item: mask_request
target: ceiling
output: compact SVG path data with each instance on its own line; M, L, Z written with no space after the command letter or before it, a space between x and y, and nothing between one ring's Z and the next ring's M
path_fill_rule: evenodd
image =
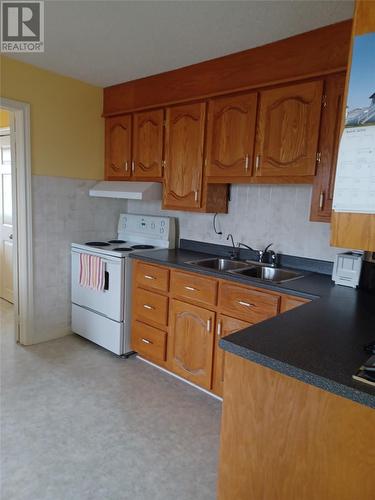
M47 0L45 4L45 54L19 54L12 57L49 70L100 86L106 86L162 72L261 45L299 33L350 18L353 13L353 1L309 0L244 0L220 0L129 1L123 0L111 1L82 0L78 1Z

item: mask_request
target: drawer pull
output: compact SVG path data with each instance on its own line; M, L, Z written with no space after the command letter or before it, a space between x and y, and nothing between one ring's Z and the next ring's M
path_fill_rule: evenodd
M187 290L192 291L197 291L197 289L193 287L189 286L188 286L183 287Z
M207 332L210 332L211 330L211 320L210 317L207 321L207 324L206 329L207 327Z
M218 337L221 337L221 321L218 321L217 328L217 333Z
M242 301L238 301L239 304L243 306L248 307L254 306L254 304Z
M143 339L142 337L142 342L146 344L152 344L154 343L149 340L144 338Z
M150 280L155 280L155 277L148 275L144 275L144 278Z
M143 306L145 309L152 310L154 309L154 307L147 304L144 304Z

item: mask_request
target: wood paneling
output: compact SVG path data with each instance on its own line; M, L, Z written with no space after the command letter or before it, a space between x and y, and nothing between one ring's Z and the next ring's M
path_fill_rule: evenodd
M232 316L239 318L251 323L256 323L276 315L278 312L280 296L271 294L266 292L261 292L257 290L244 286L233 284L229 282L221 282L219 289L219 301L218 305L220 311Z
M219 346L220 339L245 328L252 324L244 321L219 314L217 317L214 354L213 377L212 389L215 394L222 396L223 394L224 370L225 364L225 353Z
M375 435L375 411L371 409L281 374L226 352L224 392L218 489L218 500L303 500L374 500Z
M345 248L360 249L370 251L375 251L375 214L347 213L333 211L332 214L331 237L331 245Z
M206 103L201 102L187 105L168 108L166 118L165 168L164 181L163 207L176 209L183 208L200 208L202 196L203 155L205 124L205 115Z
M107 179L118 180L130 178L131 172L131 115L126 115L106 119L105 128L105 174Z
M158 106L247 89L329 73L337 72L346 68L348 58L351 26L351 19L255 48L164 73L105 88L104 93L104 115L117 114L126 111Z
M373 251L375 250L375 214L361 214L338 212L332 212L331 239L331 245L334 246ZM371 32L375 32L375 5L374 1L358 0L356 2L355 14L353 23L352 40L355 35L360 35ZM350 74L348 70L345 93L347 94ZM345 114L343 111L343 124Z
M133 309L135 318L150 325L162 328L167 326L168 316L168 298L157 293L137 288L135 290L134 305Z
M207 161L206 174L208 177L212 176L223 177L242 176L247 177L252 175L253 155L257 106L257 95L254 91L253 93L214 99L209 100L207 143Z
M282 295L281 297L280 312L281 313L291 310L295 308L303 305L311 301L309 299L299 298L292 296Z
M163 363L166 359L167 333L145 324L134 320L132 328L132 349L137 352L142 356L156 363Z
M141 262L136 262L134 278L134 282L139 286L146 288L156 289L165 292L167 292L169 288L169 270L166 268L159 267Z
M302 176L315 174L320 117L322 106L323 81L318 80L310 82L294 85L281 86L270 90L266 90L260 93L260 107L257 124L257 131L255 153L255 176Z
M162 177L163 143L164 121L164 109L147 111L134 114L133 125L133 154L132 173L134 177L141 180L146 179L159 179Z
M170 369L179 375L207 389L211 389L211 383L213 352L213 344L215 313L202 308L173 299L171 302L168 356L168 362Z
M201 277L196 274L186 273L173 270L171 274L171 294L176 297L183 299L187 299L190 301L205 304L209 307L211 305L216 305L218 284L217 280L205 277Z
M335 181L336 167L340 134L342 110L344 96L345 80L345 72L340 74L328 76L325 80L324 95L325 93L324 105L322 109L322 116L318 149L320 157L317 167L317 174L314 180L311 202L310 221L330 222L332 209L334 181Z

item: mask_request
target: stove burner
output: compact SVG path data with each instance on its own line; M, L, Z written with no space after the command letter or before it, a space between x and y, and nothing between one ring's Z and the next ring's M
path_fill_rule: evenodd
M140 244L138 245L134 245L133 244L132 249L138 250L139 248L139 250L144 249L151 249L156 248L152 245Z
M91 242L87 242L84 244L88 246L101 247L110 246L110 244L106 242L101 242L93 241Z
M125 240L113 239L114 240L109 240L108 243L111 244L122 244L127 242Z
M116 247L118 248L114 248L113 251L122 252L128 252L133 250L132 248L126 247Z

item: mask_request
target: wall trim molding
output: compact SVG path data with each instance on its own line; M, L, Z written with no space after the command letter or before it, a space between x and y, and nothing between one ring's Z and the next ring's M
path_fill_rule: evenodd
M11 112L10 126L11 144L12 165L12 188L13 202L14 231L15 235L14 242L14 253L16 261L14 276L14 298L16 326L16 340L22 344L28 345L33 343L34 325L34 292L32 220L31 156L30 135L30 107L28 103L5 98L0 98L1 107Z

